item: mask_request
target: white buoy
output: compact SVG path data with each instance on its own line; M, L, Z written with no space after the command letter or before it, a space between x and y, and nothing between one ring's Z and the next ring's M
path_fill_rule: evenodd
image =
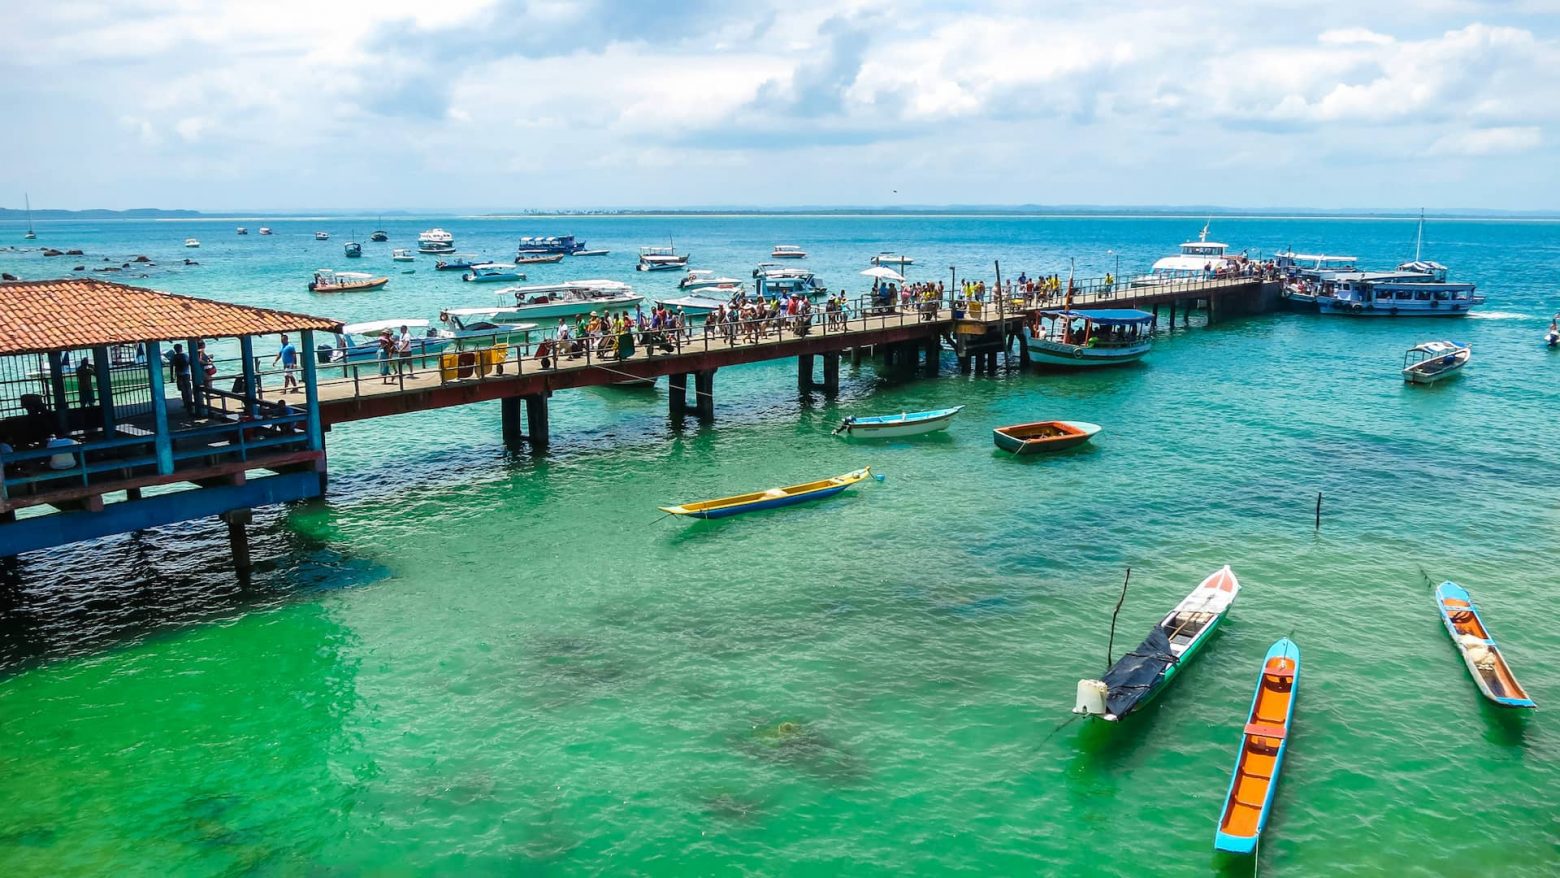
M1096 680L1080 680L1077 685L1076 702L1073 712L1078 714L1102 716L1106 714L1106 700L1109 689L1103 682Z

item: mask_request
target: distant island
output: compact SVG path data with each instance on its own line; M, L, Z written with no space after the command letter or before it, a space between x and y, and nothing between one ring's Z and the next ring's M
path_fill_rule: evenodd
M81 210L69 210L35 209L30 212L34 220L106 219L165 219L195 218L204 216L203 212L192 210L173 210L153 208L139 208L124 210L95 209ZM0 220L25 221L28 215L25 210L6 208L0 208Z

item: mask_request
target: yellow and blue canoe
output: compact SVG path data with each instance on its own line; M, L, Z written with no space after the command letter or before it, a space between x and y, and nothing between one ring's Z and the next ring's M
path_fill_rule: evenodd
M718 518L801 503L832 496L873 475L869 466L845 474L817 481L682 505L659 507L665 513L708 519Z

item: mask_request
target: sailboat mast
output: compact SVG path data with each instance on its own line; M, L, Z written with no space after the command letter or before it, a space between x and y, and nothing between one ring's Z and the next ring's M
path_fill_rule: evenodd
M1416 237L1416 244L1414 261L1418 263L1421 259L1422 240L1425 218L1425 212L1422 207Z
M33 226L30 209L30 195L24 192L24 198L27 221L27 231L23 238L30 240L37 238Z

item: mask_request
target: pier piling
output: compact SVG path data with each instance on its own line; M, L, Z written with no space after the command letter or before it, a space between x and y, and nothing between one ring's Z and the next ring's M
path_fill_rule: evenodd
M521 397L506 397L500 400L501 410L501 422L502 440L506 447L513 448L518 447L523 440L524 436L521 420Z
M545 450L550 442L550 429L548 403L548 394L524 395L527 431L526 438L534 451Z
M231 552L235 569L238 573L241 580L247 580L252 565L246 526L252 521L252 509L241 508L222 513L218 517L227 524Z
M675 372L668 375L669 391L668 396L669 414L674 418L680 418L688 412L687 399L687 373Z
M836 352L823 354L823 372L824 376L823 387L826 395L832 396L838 393L839 387L839 375L840 355Z
M810 391L814 386L813 376L814 372L814 354L802 354L797 357L797 383L799 391L805 393Z
M694 372L696 399L694 408L698 418L711 421L714 417L714 406L713 383L716 371L715 369Z

